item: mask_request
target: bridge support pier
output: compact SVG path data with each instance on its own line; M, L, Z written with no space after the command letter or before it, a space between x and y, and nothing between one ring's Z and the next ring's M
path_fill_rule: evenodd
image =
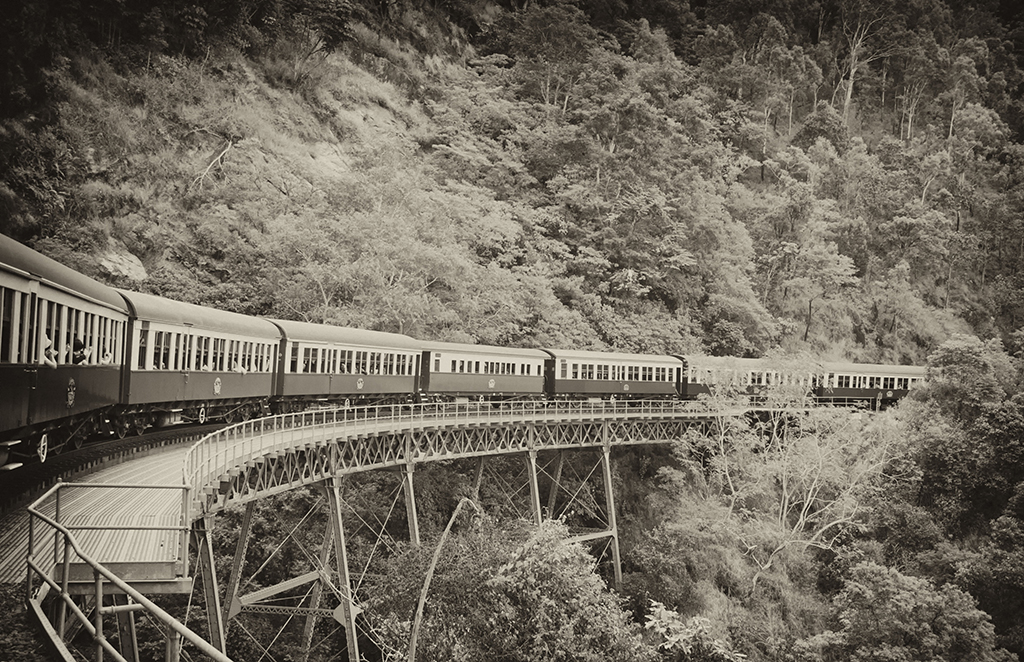
M548 495L547 512L549 517L554 517L558 493L560 486L565 459L565 455L564 451L558 451L556 465L552 478L552 483Z
M534 519L534 523L539 526L543 522L540 500L537 472L537 451L531 448L524 456L529 485L530 499L530 508Z
M308 660L312 644L314 631L318 616L315 611L306 617L303 632L303 660ZM327 528L319 554L319 566L326 570L329 566L330 555L332 550L333 534L333 528ZM324 580L315 581L312 591L310 606L314 611L320 609L323 591Z
M121 655L130 662L139 662L135 615L133 611L117 611L116 616ZM130 603L129 596L115 593L110 596L110 603L116 607L127 607Z
M218 651L226 654L226 640L224 622L217 581L211 535L214 520L213 516L208 515L196 520L193 526L193 534L203 579L203 587L206 605L210 642Z
M339 576L339 589L341 593L341 603L340 608L342 619L341 624L346 628L348 656L349 662L360 662L360 658L358 646L358 633L356 625L356 607L354 603L349 571L345 538L342 517L340 489L340 478L332 477L327 480L326 489L329 502L329 508L336 560Z
M419 531L415 497L413 476L414 472L414 463L410 461L405 463L405 468L403 476L403 489L405 497L405 501L410 541L413 545L418 547L420 544L420 536Z
M607 524L609 528L615 590L621 592L622 584L622 574L615 505L614 492L612 484L610 446L607 439L602 451L601 461L603 478L605 489L605 497L607 517Z
M256 505L256 501L251 501L246 504L232 565L225 593L226 604L223 613L224 629L226 638L229 627L230 620L241 611L241 603L238 595L244 563L250 538L253 515Z

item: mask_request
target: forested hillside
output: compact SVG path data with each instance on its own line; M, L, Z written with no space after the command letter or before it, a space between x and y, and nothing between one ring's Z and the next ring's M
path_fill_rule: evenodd
M406 333L421 338L512 345L758 356L767 354L929 365L929 384L896 410L876 415L823 411L796 422L732 420L680 443L673 453L639 452L616 457L625 584L620 603L595 577L593 563L555 522L536 530L500 521L457 525L451 550L438 563L435 589L451 609L428 611L421 659L582 660L960 660L1004 662L1024 652L1024 372L1024 16L1014 2L849 0L509 2L380 0L28 0L0 13L0 231L107 283L240 312ZM379 645L401 659L421 573L433 548L400 548L377 574L370 614ZM416 473L426 539L434 541L470 480L454 465ZM367 522L384 516L371 478L346 486ZM293 494L260 526L289 528L308 494ZM283 561L259 579L268 586L290 575ZM233 644L258 659L260 649L236 629ZM728 392L708 406L730 406Z
M955 331L1000 339L1016 351L1024 306L1024 264L1021 34L1017 15L985 2L847 0L819 2L614 3L350 2L343 0L227 0L216 2L54 2L26 2L5 15L0 169L3 231L108 282L247 312L360 326L430 337L496 343L759 355L774 347L850 359L917 363Z

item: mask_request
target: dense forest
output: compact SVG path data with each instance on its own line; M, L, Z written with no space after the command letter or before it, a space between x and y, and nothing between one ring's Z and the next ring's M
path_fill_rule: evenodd
M725 420L713 434L683 440L671 455L617 457L617 487L634 496L621 517L627 578L621 596L606 591L589 556L568 542L564 523L531 530L499 518L486 527L463 526L435 581L452 610L434 612L422 659L919 660L1010 660L1024 651L1024 394L1024 13L1015 3L974 0L471 1L463 0L29 0L0 14L0 231L107 283L240 312L406 333L420 338L513 345L832 359L929 365L929 385L894 411L857 418L825 411L792 428ZM400 650L415 573L391 571L376 589L379 639ZM424 519L445 523L458 495L425 502ZM423 569L429 550L396 550L393 568ZM434 478L437 485L461 484L456 466Z

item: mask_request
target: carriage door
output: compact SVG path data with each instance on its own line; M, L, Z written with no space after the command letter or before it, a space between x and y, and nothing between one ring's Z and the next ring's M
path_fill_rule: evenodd
M31 324L36 297L24 289L35 289L35 284L28 284L0 272L0 379L5 386L5 394L15 394L0 399L0 430L9 430L29 423L41 402L37 402L38 359L30 350Z
M180 399L189 400L194 399L194 391L197 386L192 378L192 372L200 367L195 365L196 359L196 339L192 331L192 325L186 323L180 332L176 334L176 359L177 369L181 377L182 394Z

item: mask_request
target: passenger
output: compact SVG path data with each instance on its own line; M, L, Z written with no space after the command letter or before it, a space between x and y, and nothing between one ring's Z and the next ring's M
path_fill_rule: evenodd
M103 365L110 365L113 361L113 356L108 346L105 350L99 362Z
M86 348L81 339L77 338L74 340L73 353L73 363L77 365L86 363L90 357L92 352L92 348Z
M43 341L43 355L42 359L45 364L53 368L57 368L56 357L56 352L48 335L44 334Z

